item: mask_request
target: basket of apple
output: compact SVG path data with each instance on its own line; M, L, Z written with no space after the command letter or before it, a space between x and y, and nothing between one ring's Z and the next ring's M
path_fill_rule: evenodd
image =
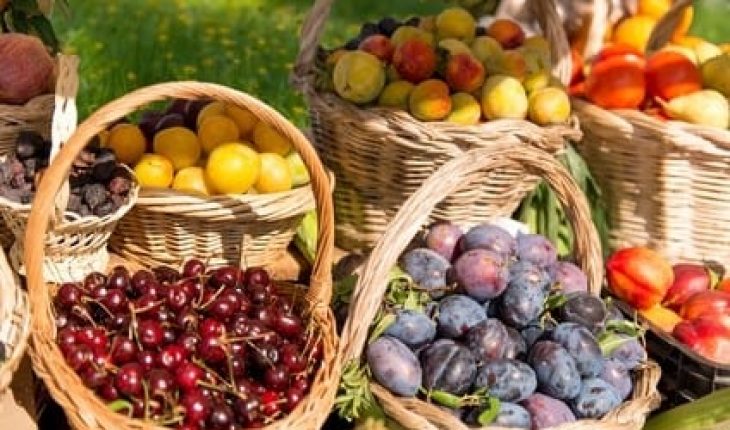
M570 73L570 55L566 39L553 1L530 2L540 20L542 35L526 32L518 23L506 18L492 20L487 26L462 7L451 7L434 16L416 17L403 21L390 17L363 24L360 33L342 46L326 49L317 45L333 0L317 1L305 24L294 79L307 98L316 145L326 165L334 172L337 182L335 190L338 246L347 249L366 249L372 247L404 200L444 162L468 149L491 146L502 140L538 147L553 153L563 148L566 140L580 137L572 121L570 104L566 90ZM463 190L441 202L435 212L436 217L467 223L477 222L480 216L506 200L517 207L524 190L531 190L537 178L508 171L494 171L478 190Z
M129 94L111 103L92 118L97 127L102 147L107 148L132 169L141 186L140 196L134 208L121 221L111 241L112 249L124 257L146 264L175 264L192 257L203 259L211 265L266 265L280 258L293 238L296 229L305 214L315 207L309 175L294 140L302 136L284 117L273 113L253 98L219 86L200 83L183 82L168 84ZM151 103L170 99L168 103L149 107L134 119L127 119L133 110L144 108ZM298 145L309 144L300 140Z
M281 125L284 120L270 108L244 94L212 84L180 83L148 87L131 94L132 99L144 104L170 96L194 99L213 95L232 105L247 106L256 117L271 123L294 143L310 175L316 203L319 234L314 265L307 286L277 281L266 268L239 264L213 265L194 257L176 265L142 264L119 257L105 269L89 273L77 282L50 283L41 272L45 251L42 245L57 196L77 154L101 131L136 104L122 101L106 105L81 124L51 163L40 182L28 222L25 253L29 298L34 311L32 356L34 368L75 429L191 429L212 428L320 429L332 406L340 370L335 364L336 335L329 304L332 291L333 215L328 177L305 137L292 126Z
M647 358L637 326L600 298L603 265L597 236L585 199L565 169L547 153L514 145L471 151L445 164L405 203L363 267L350 298L349 316L342 331L340 348L345 365L338 407L347 418L384 415L408 429L528 428L537 429L641 429L650 410L658 405L657 381L661 370ZM569 215L575 234L574 261L558 261L554 245L542 235L510 232L490 221L465 230L453 223L441 222L428 226L428 213L440 199L461 187L471 186L484 171L513 163L543 178L555 191ZM510 215L510 211L496 212L491 218Z
M578 67L571 89L574 99L573 107L582 127L584 139L576 146L606 194L611 223L611 246L619 248L631 245L641 245L657 250L671 260L700 263L704 260L730 261L730 250L725 242L716 240L717 231L730 225L726 164L730 161L730 114L728 70L730 61L727 45L717 45L687 33L692 21L692 1L641 1L637 2L637 14L624 17L610 32L610 40L590 58L585 58L585 68ZM685 211L677 216L678 207Z

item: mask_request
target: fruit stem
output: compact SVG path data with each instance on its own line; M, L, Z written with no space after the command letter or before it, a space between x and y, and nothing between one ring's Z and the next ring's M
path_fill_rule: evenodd
M125 409L128 411L127 415L131 418L133 414L133 409L132 405L129 401L122 399L117 399L107 404L107 406L111 411L115 412L119 412Z

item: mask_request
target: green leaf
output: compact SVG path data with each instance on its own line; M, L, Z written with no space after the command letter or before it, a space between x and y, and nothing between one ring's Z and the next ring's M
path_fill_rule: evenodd
M346 304L350 303L350 299L358 280L358 274L352 274L345 277L334 283L333 299L332 300L335 305L344 303Z
M438 390L432 390L427 393L427 398L432 400L439 404L453 409L457 409L462 407L462 398L453 394L444 391Z
M54 53L59 51L59 42L55 34L50 21L43 15L36 15L30 18L29 22L45 45L51 48Z
M338 395L335 401L335 407L341 417L349 421L360 418L371 417L381 420L385 418L385 414L377 403L370 389L369 380L369 371L367 366L361 366L357 360L352 360L345 365L341 378Z
M376 322L374 326L371 331L369 338L368 343L371 343L382 335L396 320L396 316L391 313L382 315L380 318L376 318Z
M623 337L611 332L604 332L598 339L598 343L602 353L606 357L611 355L615 349L627 342L633 339L629 337Z

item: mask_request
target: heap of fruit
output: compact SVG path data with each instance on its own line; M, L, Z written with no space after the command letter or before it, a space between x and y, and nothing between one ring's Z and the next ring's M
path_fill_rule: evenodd
M98 142L92 142L79 155L73 163L69 176L70 193L66 210L82 216L106 216L115 212L129 200L129 193L133 186L130 172L119 163L112 151L99 147ZM48 167L51 148L51 143L35 132L23 131L18 136L14 150L0 164L0 195L16 203L27 204L31 203L44 170Z
M722 48L702 39L685 35L691 21L691 8L687 9L684 20L669 44L651 55L645 55L644 51L647 40L656 20L666 11L660 4L669 8L670 0L639 1L639 15L630 17L619 23L614 33L613 41L598 53L585 68L581 67L582 60L577 52L573 50L574 66L571 94L583 96L600 107L611 109L640 109L662 120L673 119L700 125L724 128L730 127L730 77L727 72L730 67L730 44Z
M619 250L609 258L606 265L609 284L612 293L635 309L657 329L669 333L692 350L710 360L724 364L730 364L730 278L718 282L718 276L708 267L696 264L679 263L672 266L658 253L646 248L637 247Z
M513 21L502 19L495 20L486 28L478 27L473 16L463 8L454 7L445 10L435 17L414 18L402 23L388 17L377 23L364 23L359 35L344 46L329 53L320 66L325 76L320 82L322 89L332 89L343 99L361 105L374 105L405 110L420 121L447 121L465 125L476 124L484 120L527 118L540 125L566 122L570 114L570 102L561 85L550 75L551 65L550 49L547 40L538 36L526 38L523 29Z
M269 193L284 192L309 182L308 172L297 152L292 150L291 142L266 123L257 119L250 111L240 107L220 102L208 102L177 100L163 111L148 111L143 113L138 124L122 121L100 135L102 146L112 149L121 161L132 167L142 187L159 188L170 188L184 192L207 196L221 194Z
M43 43L37 37L16 33L0 34L0 104L22 104L39 95L51 92L54 75L54 65L52 59Z
M410 250L402 256L400 265L410 278L408 283L390 284L383 311L373 330L372 341L367 348L367 364L374 379L397 395L407 397L417 396L439 405L468 424L541 429L584 418L600 418L618 406L632 391L631 373L646 357L645 350L635 338L615 328L633 326L600 299L588 293L586 275L573 263L557 260L555 248L546 238L533 234L518 234L516 239L500 227L487 224L475 227L463 234L459 228L449 223L439 223L428 229L421 247Z
M124 267L115 267L108 276L98 273L89 274L82 283L61 285L54 300L58 345L68 365L79 374L83 382L114 410L146 421L187 430L206 428L224 430L263 426L291 412L306 395L321 360L322 348L319 332L309 322L309 305L279 293L265 269L224 267L209 271L199 260L189 260L180 272L166 266L130 274Z

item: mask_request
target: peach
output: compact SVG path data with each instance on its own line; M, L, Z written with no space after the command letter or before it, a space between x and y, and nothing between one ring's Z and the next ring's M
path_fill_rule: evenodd
M490 24L486 31L487 35L497 40L504 49L513 49L520 46L525 41L525 34L521 27L514 21L507 19L497 19Z
M480 122L481 116L481 106L475 97L467 93L456 93L451 96L452 111L446 119L446 121L464 125L474 125Z
M449 93L449 89L446 83L437 79L429 79L418 84L411 93L409 99L409 106L411 114L418 119L424 121L436 121L441 120L447 117L451 111L452 103Z
M416 27L410 26L401 26L393 33L390 40L394 47L397 47L410 40L419 40L426 43L430 46L434 46L434 35L431 33Z
M366 38L360 43L359 48L362 51L370 53L382 61L387 63L391 61L394 49L394 48L389 38L380 34L375 34Z
M418 83L432 76L436 68L437 59L434 49L425 42L421 40L414 39L407 41L396 47L393 57L393 64L399 75L404 79L414 83Z
M415 86L411 82L400 80L388 84L383 90L378 99L378 106L387 107L399 108L404 110L408 110L409 97Z
M453 38L465 41L470 42L474 39L476 31L476 23L474 17L465 9L458 7L453 7L444 10L436 17L436 30L439 39Z
M476 58L469 54L458 54L450 57L446 66L445 75L446 80L453 90L465 92L471 92L480 88L484 81L485 77L485 71L484 67Z
M482 109L485 117L490 120L499 119L523 119L527 116L528 110L528 99L525 90L520 81L513 77L502 75L495 75L488 78L483 87L482 92Z
M530 94L528 101L528 116L531 121L541 126L550 124L563 123L567 121L570 115L571 107L568 95L561 89L551 87L547 87L536 91Z
M365 104L375 99L380 93L385 84L385 69L380 60L371 54L359 50L355 51L351 51L342 56L335 66L333 77L335 89L338 95L344 99L357 104Z

